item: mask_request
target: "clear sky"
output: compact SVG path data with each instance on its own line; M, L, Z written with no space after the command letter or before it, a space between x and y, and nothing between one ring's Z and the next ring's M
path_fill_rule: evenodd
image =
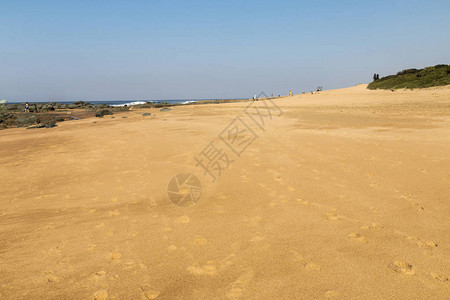
M0 99L41 101L224 98L249 98L261 91L271 94L287 94L290 89L299 94L302 90L309 91L320 85L327 89L346 87L370 82L375 72L383 76L408 68L450 63L450 1L417 1L413 0L395 1L335 1L248 1L244 0L210 1L112 1L42 1L0 0Z

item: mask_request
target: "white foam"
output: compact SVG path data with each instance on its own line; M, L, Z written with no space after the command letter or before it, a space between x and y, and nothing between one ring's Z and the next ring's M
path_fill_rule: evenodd
M124 105L130 106L135 105L144 104L147 102L145 101L132 101L134 102L123 103L125 104L120 104L110 105L113 106L126 106Z

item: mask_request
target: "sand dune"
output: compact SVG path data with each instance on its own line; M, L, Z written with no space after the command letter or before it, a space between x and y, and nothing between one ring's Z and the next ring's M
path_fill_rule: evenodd
M162 112L156 109L135 110L99 119L92 118L61 123L57 128L28 130L21 128L0 131L0 298L5 299L195 299L406 298L443 299L449 296L450 255L450 86L410 91L369 91L364 84L350 88L256 102L175 107L172 111ZM168 183L176 174L194 174L202 184L201 197L193 207L174 206L167 194ZM208 157L217 159L206 174L197 161L206 163ZM193 195L193 183L181 190L181 197Z

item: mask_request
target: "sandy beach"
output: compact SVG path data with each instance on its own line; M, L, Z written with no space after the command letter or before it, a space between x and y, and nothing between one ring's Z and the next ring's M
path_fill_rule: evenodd
M157 109L133 110L99 118L89 118L59 123L57 128L28 130L17 128L0 131L0 299L306 299L310 298L443 299L449 296L450 257L450 86L418 90L372 91L360 86L268 100L217 104L177 106L168 111ZM201 183L201 196L193 207L176 206L168 198L168 183L178 174L193 174ZM215 158L207 172L200 166ZM192 190L182 189L181 196L192 195Z

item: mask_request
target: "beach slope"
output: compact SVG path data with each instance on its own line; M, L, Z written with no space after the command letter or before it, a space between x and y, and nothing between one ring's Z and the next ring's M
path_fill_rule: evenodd
M29 130L18 128L0 131L0 297L4 299L232 299L375 298L382 299L405 298L444 299L449 295L450 252L450 86L409 91L373 91L360 84L351 88L251 102L178 106L167 112L156 109L133 110L114 115L59 123L57 128ZM193 174L201 183L201 197L193 207L177 206L168 199L168 183L178 174ZM178 194L199 197L199 190L182 187Z

